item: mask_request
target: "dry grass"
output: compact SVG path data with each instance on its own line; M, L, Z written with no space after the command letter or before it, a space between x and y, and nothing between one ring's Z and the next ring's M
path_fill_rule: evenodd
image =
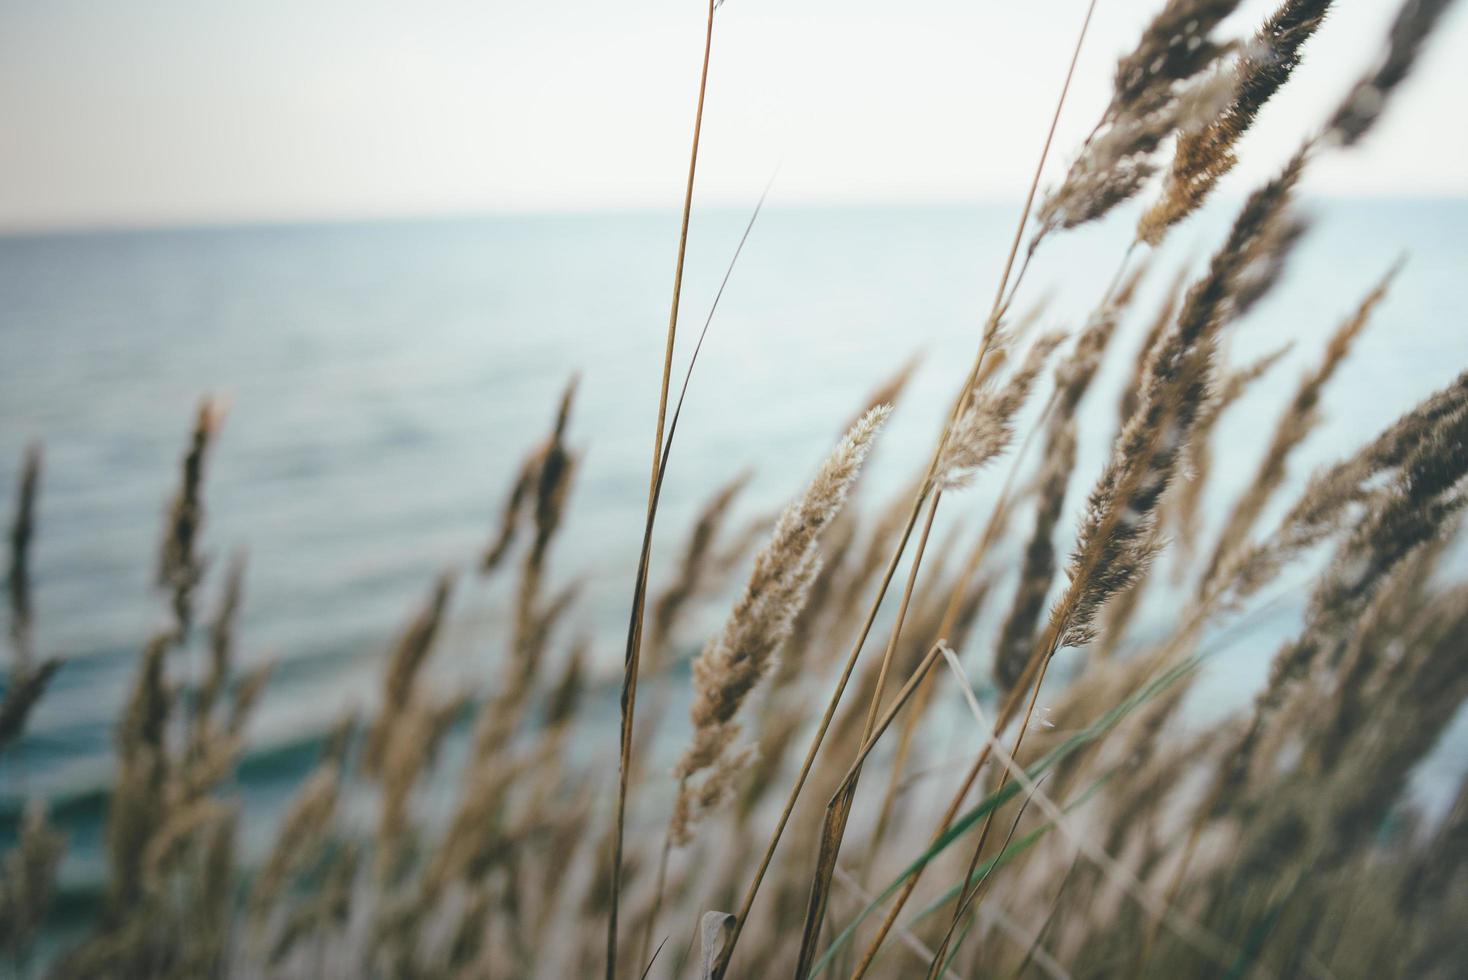
M1332 380L1392 278L1369 286L1284 405L1257 471L1217 516L1204 511L1221 417L1264 387L1279 354L1234 367L1223 362L1229 335L1284 275L1290 251L1309 244L1293 198L1312 161L1363 137L1407 73L1444 4L1408 0L1378 63L1273 178L1252 192L1209 260L1144 309L1136 258L1205 201L1255 117L1295 73L1328 4L1287 1L1247 43L1217 37L1233 2L1170 0L1117 66L1111 103L1057 186L1021 218L973 359L925 462L890 453L911 475L891 501L862 501L857 476L911 363L861 403L850 430L780 516L734 522L747 473L711 489L675 561L653 561L650 537L679 413L664 430L678 285L623 674L604 678L572 621L579 591L556 571L577 484L575 380L565 389L544 440L527 449L489 543L470 565L512 579L501 660L480 691L442 691L431 666L454 617L455 575L443 574L385 652L373 710L324 725L317 759L259 855L242 849L233 786L250 714L269 693L269 668L238 667L237 616L247 601L242 557L216 572L205 551L208 462L223 415L207 400L195 415L161 537L157 582L167 621L145 644L115 735L116 768L105 819L106 890L99 909L58 948L45 948L64 840L37 800L0 868L0 939L15 975L71 977L717 977L721 976L1456 977L1468 962L1468 781L1442 821L1413 812L1406 784L1468 699L1468 589L1443 569L1468 499L1468 372L1281 501ZM1007 312L1043 242L1156 189L1112 286L1072 336L1036 330ZM0 709L0 754L24 737L26 718L62 665L36 658L29 555L45 543L39 451L24 463L10 539L11 674ZM1183 716L1202 664L1229 651L1273 595L1309 596L1248 711L1202 726ZM1124 325L1144 336L1117 399L1121 425L1100 474L1078 471L1079 418L1098 411L1097 373ZM1131 625L1158 557L1169 551L1183 595L1171 633L1136 641ZM995 472L1007 452L998 502L955 531L935 520L940 503ZM441 746L457 737L465 749L461 770L448 772ZM667 745L687 746L671 772L649 761ZM619 738L608 727L611 693L621 683ZM669 721L672 701L691 704L685 728ZM863 650L878 622L886 634L880 655ZM696 625L722 610L724 626L704 637ZM1065 647L1081 650L1067 671L1053 665ZM651 690L633 729L638 684ZM1089 485L1075 523L1066 506Z

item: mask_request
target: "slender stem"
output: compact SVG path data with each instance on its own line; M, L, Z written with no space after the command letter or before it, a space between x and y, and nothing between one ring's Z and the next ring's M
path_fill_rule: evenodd
M1020 222L1018 223L994 302L994 314L1001 312L1004 307L1003 298L1028 219L1063 107L1073 76L1080 52L1097 0L1090 0L1072 55L1047 135L1028 190Z
M912 598L922 560L942 495L941 489L937 489L932 494L913 560L883 658L880 664L875 691L870 701L861 739L863 746L871 736L876 724L883 690Z
M1103 559L1103 548L1091 547L1072 577L1070 585L1052 615L1043 640L1033 651L1024 671L1007 698L996 727L996 734L1006 727L1017 709L1020 696L1028 690L1030 695L1023 720L1018 728L1010 756L1017 757L1028 729L1049 664L1062 644L1062 639L1083 587ZM1092 541L1106 541L1122 517L1122 508L1113 506L1101 522ZM1140 466L1127 475L1118 488L1116 500L1127 500L1142 477ZM985 818L970 864L971 869L977 864L995 817L992 811ZM950 938L964 911L980 894L976 886L970 893L962 892L948 934ZM1119 282L1131 253L1129 248L1103 302L1107 301ZM1158 435L1154 432L1147 437L1146 454L1150 453ZM999 790L1003 789L1009 778L1008 770L1001 776ZM949 940L946 936L940 950Z
M647 964L641 975L640 980L647 980L658 957L666 944L668 936L664 938L648 960Z
M1006 297L1001 306L1002 314L1007 314L1024 279L1025 274L1035 253L1043 240L1043 234L1031 240L1024 257L1010 287Z
M914 501L899 541L886 567L878 595L870 607L862 629L845 663L834 692L829 701L758 868L747 890L728 939L713 972L714 980L722 980L764 877L838 707L862 646L874 623L880 602L894 575L901 556L915 526L926 495L926 480L923 489Z
M838 867L835 880L849 889L863 902L869 903L873 900L873 896L865 890L855 878L843 868ZM906 946L917 956L925 962L931 957L931 950L917 937L909 930L899 930L899 937ZM953 980L961 980L958 975L949 970L944 976Z
M810 896L805 927L807 940L803 944L796 970L797 979L808 974L815 952L814 931L824 919L829 895L829 874L834 873L835 863L859 779L861 762L871 747L868 742L876 725L882 694L914 590L922 559L941 498L941 490L935 490L932 495L884 655L880 662L874 690L870 700L860 740L863 748L826 810L833 818L833 830L829 837L829 861L821 859Z
M1090 0L1071 57L1040 156L1035 167L1022 211L996 292L985 336L985 349L1007 304L1005 300L1006 291L1032 207L1079 57L1096 5L1097 0ZM869 947L853 976L860 977L869 966L877 948L895 923L897 914L916 886L921 869L910 878L877 938ZM974 767L944 822L944 827L952 819L987 756L987 748Z
M1225 757L1224 767L1214 780L1207 795L1194 814L1182 855L1163 895L1164 904L1172 906L1180 892L1200 840L1205 824L1225 794L1228 784L1224 777L1229 761ZM1226 590L1227 582L1222 587L1213 589L1196 602L1196 608L1180 635L1184 637L1194 636ZM1160 922L1153 921L1149 927L1133 964L1138 975L1148 966L1160 929ZM1257 733L1258 715L1243 738L1245 743Z
M877 614L928 494L933 491L933 477L954 424L970 398L997 330L998 322L996 315L1003 288L1002 282L994 307L983 333L979 351L952 407L949 418L942 431L912 505L906 524L887 566L881 585L870 606L864 626L848 656L841 676L808 752L804 765L773 834L762 863L745 896L745 901L724 951L723 958L714 975L717 980L723 975L765 872L833 717L850 676ZM802 961L808 957L808 950L802 950ZM1014 256L1013 248L1010 255L1010 265ZM1007 263L1005 275L1010 271Z
M854 781L863 763L901 709L911 697L922 681L926 679L932 666L936 663L946 645L946 639L939 638L933 645L866 738L863 742L856 759L838 784L833 799Z
M968 883L972 880L993 823L992 811L984 822L966 873L961 880L963 884L950 925L938 947L934 962L938 964L951 941L955 931L964 915L977 898L988 879L986 874L971 887ZM1018 731L1014 746L1009 753L1012 758L1018 752L1029 717L1032 713L1050 660L1058 643L1051 641L1049 654L1045 658L1039 675L1033 687L1025 722ZM1002 792L1009 780L1009 769L1002 770L1000 782L995 792ZM1000 734L996 730L995 739Z
M937 633L939 637L951 638L969 585L1005 522L1012 500L1016 478L1036 434L1043 428L1057 401L1057 393L1052 391L1034 426L1028 430L1017 451L983 531L967 558L964 568L955 581ZM868 853L874 853L883 837L894 807L902 771L908 758L912 736L927 706L932 680L924 680L913 708L905 717L892 769L892 773Z
M1020 219L1017 223L985 328L979 354L955 405L954 411L939 441L939 455L946 442L954 422L971 394L973 383L980 369L1007 305L1005 301L1006 292L1043 171L1089 24L1097 1L1090 0L1072 55L1046 138L1029 186ZM804 944L796 974L798 979L805 974L801 967L810 961L813 951ZM811 911L823 911L823 905L818 909L813 901ZM808 922L806 931L807 937L812 934ZM930 467L930 479L934 470Z
M732 255L698 336L672 413L670 426L660 462L655 488L660 488L670 456L673 440L691 382L692 375L698 361L714 317L734 270L778 175L778 166L771 174L754 208ZM629 643L635 642L635 647L629 645L629 658L635 659L640 671L642 617L645 610L647 580L644 574L649 570L640 566L633 601L633 613L636 632L634 636L629 635ZM655 520L657 503L660 490L654 493L653 508L649 513L644 533L643 547L648 551L640 560L650 561L651 538ZM645 727L641 744L634 740L633 751L643 746L651 734ZM655 701L652 727L657 728L660 707ZM636 770L630 769L628 778L630 785L636 781Z
M665 888L667 871L672 845L672 823L670 819L664 838L659 861L653 905L645 926L637 956L637 962L646 962L648 949L660 914ZM679 789L681 795L682 789L681 783Z
M652 471L654 480L660 464L672 361L676 335L693 194L710 60L714 17L715 0L709 0L708 5L704 47L689 165L682 212L668 327L667 331L652 463Z
M1030 945L1024 958L1007 980L1020 980L1032 961L1039 961L1040 956L1046 955L1042 947L1042 943L1047 932L1054 921L1061 900L1066 893L1066 887L1079 864L1080 852L1077 847L1074 852L1071 862L1053 899L1046 917Z
M1101 301L1101 305L1105 306L1111 299L1123 282L1132 257L1140 241L1134 239L1123 254L1122 259L1115 272Z
M975 917L970 916L959 933L956 942L949 944L945 935L945 948L950 945L945 958L940 951L933 954L929 968L928 980L936 980L937 976L946 972L957 955L960 946L975 922ZM1023 800L1005 838L997 850L997 854L1002 856L1008 849L1035 794L1030 793ZM979 880L979 887L1000 862L996 859L989 866ZM956 671L959 682L966 685L969 683L965 675ZM950 658L950 666L956 666L957 662L956 658ZM969 877L973 876L973 870L969 871ZM972 697L971 690L967 696ZM964 884L969 880L966 876Z
M653 522L666 450L663 437L694 183L710 60L715 0L708 0L705 39L688 176L686 185L672 298L666 341L652 461L646 527L638 577L627 655L625 659L622 697L618 792L607 936L607 957L605 973L607 980L615 980L617 965L618 919L625 831L626 802L634 723L642 612Z
M1119 887L1121 891L1152 918L1164 921L1173 932L1197 950L1225 965L1235 962L1244 950L1210 930L1200 923L1154 899L1138 877L1123 865L1105 849L1089 841L1085 835L1074 828L1059 805L1039 788L1038 784L1012 756L999 747L996 752L1004 770L1039 807L1062 836ZM982 729L988 730L988 744L997 745L997 733L991 732L977 701L963 676L961 666L951 652L946 655L949 666L958 677L971 714Z
M996 738L1016 713L1021 699L1026 692L1030 694L1023 721L1017 730L1014 745L1009 751L1011 757L1017 756L1029 725L1051 660L1060 647L1063 635L1083 587L1100 562L1102 549L1092 546L1072 578L1072 583L1053 613L1041 643L1037 644L1023 672L1005 700L995 727ZM1120 519L1122 508L1113 506L1099 526L1093 541L1105 541ZM1118 488L1117 500L1127 500L1142 475L1139 468L1124 479ZM970 866L976 866L995 815L992 811L984 820ZM977 889L972 895L961 894L954 922L977 894ZM1001 778L1000 789L1004 787L1008 777L1007 770ZM1149 437L1147 451L1156 437L1155 433ZM992 741L986 747L986 753Z
M993 738L987 739L935 831L932 843L936 843L956 817L963 802L990 756L998 738L1016 711L1020 695L1027 691L1030 677L1028 671L1011 691L1004 704L993 729ZM892 930L903 907L915 888L923 868L918 868L907 880L874 939L869 943L857 968L851 975L851 980L859 980L866 972L888 933ZM1190 633L1202 627L1208 611L1199 607L1191 616L1183 633ZM1158 652L1153 667L1160 666L1175 648L1168 646ZM1094 743L1085 751L1095 751L1100 743Z
M868 944L851 976L851 980L860 980L866 973L885 939L895 925L904 906L917 886L923 868L919 867L908 878L878 930L876 935ZM993 742L986 742L939 822L930 845L939 839L956 817L960 808L989 757Z
M1200 839L1204 823L1201 817L1206 811L1200 809L1200 818L1194 820L1187 839L1182 856L1162 898L1163 903L1170 907L1175 904ZM1149 963L1162 924L1160 920L1155 920L1150 923L1133 964L1134 975L1141 976Z

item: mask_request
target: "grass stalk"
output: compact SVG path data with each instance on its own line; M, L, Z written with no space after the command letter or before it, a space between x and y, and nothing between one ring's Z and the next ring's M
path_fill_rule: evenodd
M641 640L652 532L671 433L665 446L664 430L691 209L711 53L715 0L708 0L704 44L690 157L681 222L672 296L663 363L644 537L635 584L620 703L620 738L619 769L606 946L607 952L605 974L607 980L615 980L617 965L618 924L625 831L626 807L630 773Z
M967 402L1005 308L1006 291L1020 247L1033 203L1084 40L1097 0L1090 0L1072 54L1041 153L1035 168L1025 201L995 294L978 355L967 380L956 401L952 415L940 439L934 462L940 457L954 423ZM819 876L824 868L824 862L818 862L818 877L808 908L808 916L816 914L817 922L807 921L796 973L797 980L804 980L814 954L813 943L819 932L819 918L824 912L825 904L823 898L816 894L816 889L829 890L829 881L822 885ZM843 813L834 827L836 832L830 859L833 864L845 822ZM915 579L919 562L915 557L912 574ZM901 627L901 616L894 632L894 641ZM840 810L849 811L850 799ZM877 697L880 697L881 684L879 680ZM929 480L935 470L930 465ZM934 509L938 500L935 492Z
M999 317L1007 307L1006 291L1043 172L1088 28L1096 6L1096 0L1090 0L1071 57L1041 153L1033 174L1024 205L996 292L979 360L981 361ZM916 876L904 890L893 913L885 923L877 942L883 939L895 921L896 913L916 885ZM859 977L865 972L876 952L875 946L868 950L852 977ZM978 763L965 783L965 787L958 799L959 806L983 763ZM954 413L955 418L964 401L962 394ZM945 823L951 820L958 807L954 805ZM976 362L972 375L977 374L980 362ZM802 977L801 972L797 969L797 978ZM802 963L807 959L803 952Z
M932 493L887 646L879 666L875 688L869 702L861 736L862 749L827 806L816 872L806 916L806 930L796 971L797 979L807 975L815 953L815 939L825 915L836 861L854 800L862 761L870 751L883 691L915 588L917 578L941 497L941 488ZM913 687L920 677L915 676L908 684ZM926 657L921 673L930 665Z
M955 580L938 629L938 637L951 637L970 584L1005 523L1010 508L1016 479L1036 434L1043 429L1057 401L1056 393L1052 392L1035 423L1027 432L1017 451L983 530L966 559L963 570ZM883 799L870 849L874 852L883 838L894 808L902 774L908 758L913 734L925 711L933 682L930 678L925 678L920 687L914 707L905 717L894 759L888 787Z
M760 863L745 893L730 934L712 974L714 980L721 980L727 970L737 943L784 830L813 767L816 758L856 664L858 654L875 621L881 597L889 586L919 516L921 506L926 497L926 488L915 500L893 553L885 569L877 598L869 608L862 628L845 663L832 696L829 700Z
M861 766L894 719L897 714L927 678L931 669L946 646L946 640L940 638L933 645L864 740L856 758L843 777L833 795L833 800L847 787L855 782Z

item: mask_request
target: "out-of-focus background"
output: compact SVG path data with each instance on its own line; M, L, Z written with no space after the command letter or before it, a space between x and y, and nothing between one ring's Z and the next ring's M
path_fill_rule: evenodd
M206 549L219 567L236 548L249 554L242 660L278 662L243 775L248 803L271 807L272 766L348 705L372 701L381 653L439 570L471 568L523 455L548 429L561 387L581 374L570 440L584 455L555 572L586 581L576 626L591 638L597 678L616 675L640 529L703 16L699 3L160 4L0 3L0 486L11 494L27 442L46 447L35 559L36 641L67 661L0 776L0 805L13 817L24 791L71 802L80 875L98 828L94 795L109 775L111 727L140 649L164 608L151 589L156 544L194 404L208 392L231 406L207 476ZM756 474L740 511L751 517L790 498L872 387L916 354L920 364L874 463L868 507L896 493L926 454L973 349L1085 4L730 3L720 11L690 243L679 372L762 185L781 168L725 296L694 378L667 482L653 576L660 582L701 501L745 466ZM1283 287L1242 325L1228 354L1239 362L1292 341L1294 349L1220 431L1212 497L1245 483L1276 412L1329 333L1399 255L1409 259L1388 300L1325 396L1324 423L1291 471L1296 483L1462 368L1468 319L1468 131L1461 124L1468 17L1454 10L1392 113L1363 149L1324 158L1305 185L1314 226ZM1307 48L1307 67L1265 114L1213 207L1180 230L1155 262L1143 296L1156 298L1181 263L1206 257L1244 190L1271 172L1374 55L1395 4L1345 4ZM1049 296L1044 323L1074 327L1104 290L1131 231L1132 211L1056 242L1028 273L1021 307ZM1114 59L1151 13L1148 5L1100 3L1046 176L1056 178L1106 101ZM494 675L502 641L502 588L465 579L440 668L480 680ZM1254 654L1215 663L1192 708L1202 716L1239 706L1298 617L1298 595L1252 626ZM1126 365L1113 358L1082 418L1083 474L1098 469ZM977 527L997 491L998 475L946 507L945 522ZM1429 808L1453 789L1429 761L1415 784ZM1462 717L1437 757L1449 777L1468 742ZM1164 589L1147 611L1160 628L1171 609ZM1268 4L1244 4L1239 23L1257 23ZM1144 323L1130 322L1120 346L1134 350Z

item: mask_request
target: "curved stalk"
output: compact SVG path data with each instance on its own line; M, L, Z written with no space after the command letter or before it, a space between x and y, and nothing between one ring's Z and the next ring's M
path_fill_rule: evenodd
M686 184L672 297L666 340L655 435L645 529L631 613L620 703L620 738L619 769L606 948L607 952L605 975L608 980L615 980L617 964L618 919L625 831L626 801L629 783L643 615L652 531L667 453L671 445L671 432L665 446L664 429L690 216L711 52L715 0L708 0L706 28L688 175Z

